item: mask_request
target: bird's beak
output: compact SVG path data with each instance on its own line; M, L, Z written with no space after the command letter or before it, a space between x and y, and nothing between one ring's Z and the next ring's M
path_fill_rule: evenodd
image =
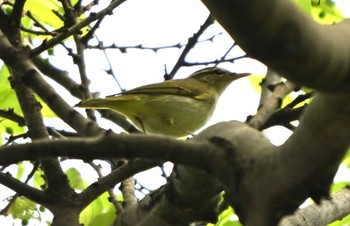
M250 73L231 73L232 77L233 75L234 80L238 80L237 79L245 77L251 75Z

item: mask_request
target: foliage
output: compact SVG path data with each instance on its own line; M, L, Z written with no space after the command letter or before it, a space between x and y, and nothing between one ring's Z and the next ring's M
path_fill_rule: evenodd
M110 225L112 224L116 216L115 209L111 202L109 201L109 197L108 193L105 193L102 195L88 206L84 209L80 215L80 222L88 226Z

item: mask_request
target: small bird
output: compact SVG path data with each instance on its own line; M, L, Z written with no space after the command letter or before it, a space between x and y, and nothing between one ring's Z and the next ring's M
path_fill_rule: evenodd
M161 134L176 137L182 137L192 134L206 124L211 117L220 96L229 84L233 81L251 74L247 73L236 74L224 69L216 67L211 67L197 71L185 79L169 80L159 83L142 86L113 96L109 96L105 98L91 99L84 100L77 104L75 107L101 109L112 109L124 115L140 130L148 134Z

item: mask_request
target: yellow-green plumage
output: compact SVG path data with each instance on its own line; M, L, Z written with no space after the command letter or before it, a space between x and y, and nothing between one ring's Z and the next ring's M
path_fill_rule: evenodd
M250 74L236 74L220 68L213 67L200 70L185 79L173 80L169 80L164 82L142 86L125 92L115 96L112 96L101 99L90 99L84 100L77 104L78 107L99 109L103 108L112 109L121 113L131 120L133 124L141 130L148 134L162 134L176 137L180 137L192 134L203 126L210 118L214 110L219 97L228 85L233 81L239 78L246 76Z

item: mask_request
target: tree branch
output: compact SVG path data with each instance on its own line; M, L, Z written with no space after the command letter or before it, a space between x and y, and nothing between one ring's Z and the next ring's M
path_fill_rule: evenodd
M127 0L114 0L104 9L97 13L91 13L87 18L71 27L67 29L64 29L64 32L59 33L58 35L54 37L47 41L45 41L38 47L32 50L31 53L32 56L36 56L40 54L42 52L54 46L62 41L66 38L78 32L83 28L87 26L92 22L107 15L112 13L113 10L121 4Z
M46 196L44 192L25 184L13 177L9 174L0 172L0 183L18 193L18 195L22 195L32 200L33 201L43 205L47 205L50 201L50 197Z
M123 208L121 204L117 199L112 188L107 188L102 190L107 190L107 191L109 195L109 200L114 206L116 210L117 215L123 212ZM99 180L104 177L101 171L101 167L100 165L96 165L92 162L89 162L89 165L97 172ZM96 198L100 195L99 194L98 192L96 195L94 193L92 197L95 199ZM82 199L85 200L86 200L88 196L85 198ZM95 183L94 186L94 188L96 184L97 186L97 183ZM105 186L101 186L99 187L103 187ZM92 199L91 197L90 200ZM85 202L88 203L90 202ZM117 178L116 176L115 178ZM100 180L99 182L101 182Z
M302 209L299 209L296 213L291 216L286 217L280 222L279 226L292 226L297 225L310 226L327 225L338 220L342 219L348 215L350 211L350 192L348 187L347 187L335 193L328 199L323 199L320 204L313 204L309 206Z
M274 88L273 92L269 98L260 106L256 115L248 121L249 125L255 128L260 129L264 124L278 108L280 108L282 101L285 96L291 92L296 89L296 85L292 83L287 81L286 83L282 83L277 85Z
M13 67L9 67L9 71L11 72L11 84L15 91L24 116L25 122L27 127L29 131L29 135L33 140L40 139L48 139L49 135L47 130L44 124L41 112L41 105L37 101L34 96L33 91L24 85L21 79L21 75L17 71L13 71ZM65 175L57 159L53 158L43 158L40 162L42 166L48 185L51 189L57 189L57 179L61 178ZM67 180L60 180L59 187L69 187L69 184Z
M37 57L33 57L32 60L36 67L46 76L52 79L63 87L68 91L69 91L71 95L80 99L84 99L81 97L83 96L79 84L69 77L69 73L66 71L59 69L55 67L50 63L45 62L43 58Z
M26 85L30 86L51 109L63 120L69 125L81 134L86 135L95 135L103 131L96 123L83 117L68 104L64 100L41 76L34 66L31 60L22 52L12 46L0 30L0 57L5 63L8 66L15 72L21 75L21 78Z
M318 203L321 197L327 195L334 176L343 157L349 146L350 136L350 107L348 104L350 100L350 96L331 96L318 94L306 110L299 126L293 134L281 148L281 159L285 161L286 166L285 171L293 172L294 176L290 183L298 180L300 184L306 181L312 182L313 189L307 193Z
M24 6L26 1L24 0L19 0L15 1L13 9L11 16L13 20L14 24L12 24L18 28L16 29L19 29L21 24L21 21L23 13Z
M164 77L166 80L171 79L175 76L176 73L179 69L185 62L185 59L188 54L193 47L197 44L199 38L208 27L214 23L214 21L210 14L204 23L200 28L198 32L196 32L190 39L189 37L188 43L182 52L178 60L170 73L165 75Z
M202 142L198 143L181 141L166 137L145 135L119 135L110 133L101 136L90 138L70 138L62 140L48 140L36 141L26 144L6 146L0 149L0 165L7 165L16 163L25 160L34 160L39 158L43 158L51 156L65 156L82 159L88 161L94 159L129 158L143 157L161 160L167 160L184 164L188 164L202 168L205 161L208 164L214 160L209 159L216 155L220 159L224 153L219 153L221 148L208 142ZM180 153L178 150L182 150Z
M340 23L327 26L318 24L298 8L294 2L290 1L268 0L260 1L262 0L228 0L224 1L206 0L202 0L214 16L239 45L245 51L251 56L259 60L291 81L323 91L346 91L350 89L350 68L348 59L350 58L350 44L347 39L350 35L350 30L349 26L350 20L346 20Z
M266 103L270 98L274 90L271 90L270 88L271 86L275 86L279 83L281 82L281 76L277 73L269 68L268 69L265 78L261 81L260 86L261 84L261 91L259 104L258 109Z

